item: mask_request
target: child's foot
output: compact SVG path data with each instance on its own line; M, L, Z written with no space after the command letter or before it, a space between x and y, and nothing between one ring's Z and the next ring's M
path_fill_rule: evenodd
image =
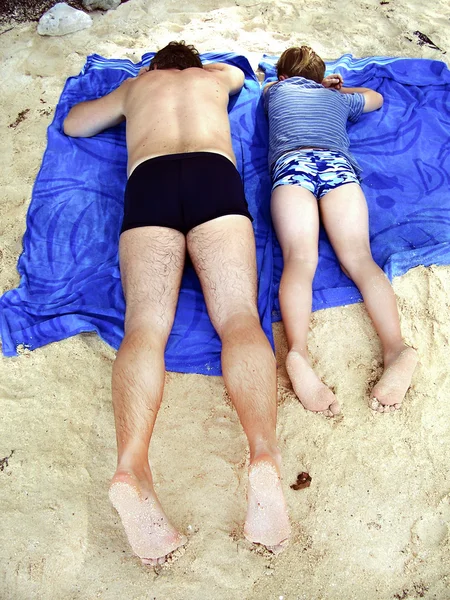
M169 554L186 543L186 537L178 532L170 523L153 491L148 489L144 492L135 477L127 473L116 473L110 486L109 495L110 501L119 514L130 544L135 554L141 558L142 563L153 566L164 563Z
M401 408L402 402L411 382L412 377L418 361L417 351L405 345L404 348L385 361L385 369L381 378L372 390L371 399L369 403L370 407L375 411L380 412L393 412Z
M331 417L340 413L340 406L335 396L331 391L316 375L306 359L302 355L295 351L290 351L287 356L286 363L286 368L292 384L295 393L305 409L315 412L320 412L326 416Z

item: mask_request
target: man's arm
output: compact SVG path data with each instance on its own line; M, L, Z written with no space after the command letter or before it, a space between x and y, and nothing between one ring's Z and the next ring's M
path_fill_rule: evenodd
M230 95L233 95L237 93L242 89L245 80L245 76L242 70L237 67L224 63L211 63L203 66L205 70L218 73L228 86Z
M93 100L80 103L72 107L64 121L64 133L69 136L74 137L91 137L107 128L112 127L122 122L125 118L123 111L123 106L126 90L128 86L128 80L126 80L114 91L100 98Z

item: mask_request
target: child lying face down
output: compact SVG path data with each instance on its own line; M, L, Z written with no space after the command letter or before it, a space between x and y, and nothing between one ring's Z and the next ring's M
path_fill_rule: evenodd
M337 398L320 380L311 368L308 357L307 340L312 301L312 282L318 261L318 243L320 218L345 275L352 279L362 294L367 309L382 343L384 364L383 375L372 391L370 405L373 410L385 413L399 409L410 384L418 360L416 351L406 345L402 338L395 296L388 279L372 258L370 247L367 203L359 182L360 167L348 148L350 144L346 129L347 120L357 121L362 114L380 109L384 101L380 93L366 88L345 88L340 74L325 76L325 63L309 46L288 48L281 56L277 64L278 81L265 85L264 99L269 121L269 160L273 184L271 203L272 219L282 251L284 264L279 293L280 306L288 342L287 371L296 394L306 409L332 416L341 412Z

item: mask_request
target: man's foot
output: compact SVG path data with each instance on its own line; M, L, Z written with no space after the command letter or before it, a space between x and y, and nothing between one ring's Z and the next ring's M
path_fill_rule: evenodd
M286 548L291 531L287 510L277 466L274 460L268 455L259 456L250 466L249 471L248 494L248 507L244 531L245 538L253 543L261 544L276 555Z
M415 349L406 346L385 361L385 369L381 378L372 391L369 405L375 412L393 412L401 408L402 402L411 382L412 377L418 361L417 353Z
M286 357L286 368L295 393L305 409L315 412L320 412L326 416L331 417L340 413L340 406L335 396L331 391L316 375L306 359L300 353L291 350Z
M119 514L130 544L135 554L141 558L142 563L154 566L164 563L169 554L186 543L186 537L182 535L172 526L164 512L154 492L148 489L144 492L136 478L128 473L116 473L112 481L109 491L109 499Z

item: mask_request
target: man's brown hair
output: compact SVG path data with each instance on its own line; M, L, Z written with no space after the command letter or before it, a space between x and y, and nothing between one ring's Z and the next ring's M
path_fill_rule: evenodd
M326 69L325 64L321 58L308 46L294 47L289 48L283 52L276 65L278 78L282 76L289 77L300 76L318 83L322 82Z
M176 69L183 70L192 67L196 67L203 68L199 53L193 45L186 45L184 41L177 42L173 41L157 52L153 58L150 64L149 70L153 70L156 66L158 70L165 69Z

